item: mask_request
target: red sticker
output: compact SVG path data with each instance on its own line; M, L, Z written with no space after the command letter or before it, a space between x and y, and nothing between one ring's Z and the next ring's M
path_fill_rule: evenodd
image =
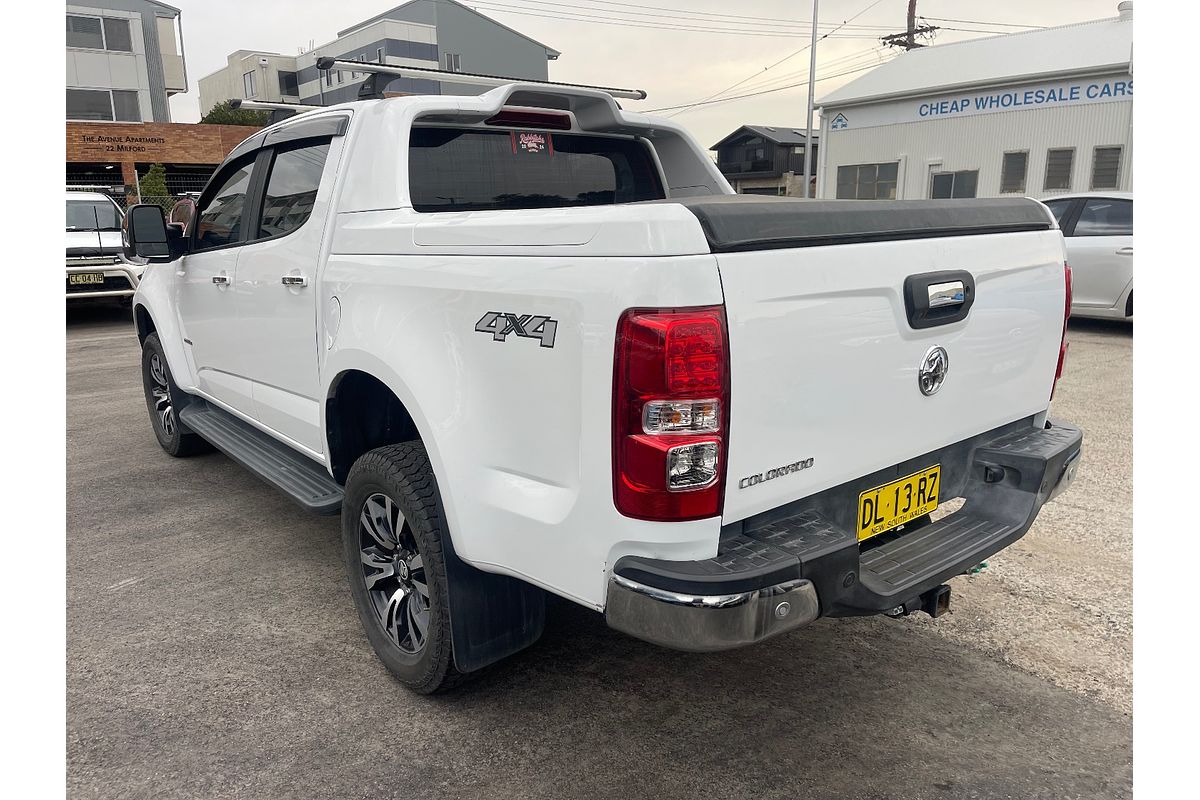
M553 152L553 145L550 133L528 131L511 131L513 153L521 152L535 155Z

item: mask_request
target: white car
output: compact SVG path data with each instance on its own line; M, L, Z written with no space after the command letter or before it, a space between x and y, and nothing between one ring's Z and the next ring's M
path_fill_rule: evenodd
M117 203L105 193L67 190L65 194L66 216L66 300L107 298L128 299L134 295L143 267L125 262L122 256L121 228L124 215Z
M697 651L746 646L828 616L945 612L951 579L1017 540L1075 475L1083 434L1047 417L1052 391L1063 364L1069 279L1062 238L1045 206L1032 199L827 202L735 195L703 148L674 120L622 110L607 91L559 84L506 84L478 96L411 96L362 100L303 113L252 134L215 173L186 226L167 224L158 206L135 206L126 217L126 256L150 261L133 302L146 402L155 437L168 455L185 456L213 445L310 511L341 515L343 554L353 597L368 640L391 672L415 691L432 692L537 640L549 592L601 613L612 628L664 646ZM929 512L958 496L966 506L935 522Z
M1072 270L1073 291L1072 316L1108 319L1133 319L1133 193L1112 191L1058 195L1043 201L1052 211L1058 221L1066 242L1068 262Z

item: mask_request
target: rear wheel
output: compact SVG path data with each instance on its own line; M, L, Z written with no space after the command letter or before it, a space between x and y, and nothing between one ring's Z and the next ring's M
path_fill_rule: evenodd
M454 668L448 604L447 581L442 545L446 530L433 473L423 446L415 441L378 448L357 459L347 479L342 515L344 553L353 597L368 640L389 671L402 683L418 693L427 694L453 687L465 677Z
M147 408L157 440L165 452L176 457L184 457L213 450L209 443L184 425L178 415L178 410L188 397L174 382L157 333L150 333L144 341L142 353L142 377Z

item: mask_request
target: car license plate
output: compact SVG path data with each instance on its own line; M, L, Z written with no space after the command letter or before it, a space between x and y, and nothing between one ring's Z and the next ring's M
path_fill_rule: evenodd
M98 284L102 285L105 281L105 277L103 273L70 273L68 276L68 284L73 285L94 285Z
M858 541L864 540L911 521L931 512L937 508L940 485L940 465L935 465L924 470L860 494L858 504Z

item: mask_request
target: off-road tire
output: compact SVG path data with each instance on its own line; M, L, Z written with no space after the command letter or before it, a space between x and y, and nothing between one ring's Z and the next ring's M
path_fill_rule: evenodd
M375 449L361 456L353 465L346 481L342 512L342 528L345 560L353 599L369 642L388 670L405 686L421 695L452 689L469 677L457 671L454 665L448 598L448 584L443 543L449 536L435 477L424 446L418 442L406 442ZM389 635L379 609L369 594L363 559L364 528L361 518L368 499L383 494L398 507L423 564L424 577L428 590L428 625L423 645L417 653L407 652Z
M173 457L185 457L213 451L213 447L205 440L186 426L179 418L178 411L186 405L190 397L180 389L173 379L157 333L150 333L143 343L141 360L142 376L145 398L154 433L162 449ZM165 421L162 405L164 389L169 421Z

